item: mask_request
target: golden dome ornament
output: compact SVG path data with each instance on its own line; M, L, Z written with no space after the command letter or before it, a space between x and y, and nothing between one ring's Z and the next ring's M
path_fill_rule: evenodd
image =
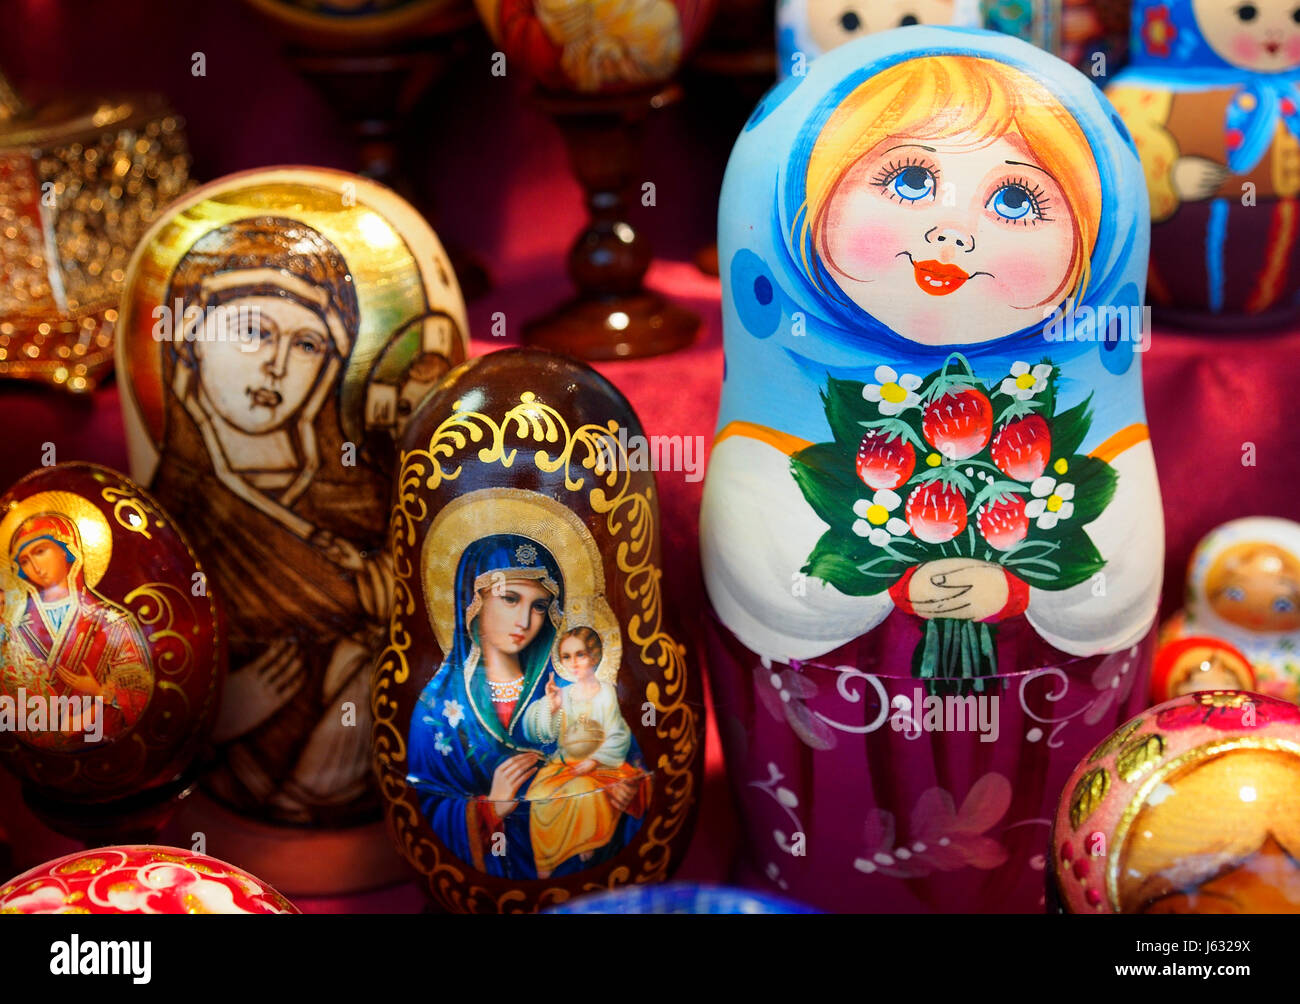
M112 368L118 297L126 266L139 238L169 202L188 189L190 160L182 119L157 95L63 98L35 107L27 105L0 73L0 376L39 381L79 393L92 390Z

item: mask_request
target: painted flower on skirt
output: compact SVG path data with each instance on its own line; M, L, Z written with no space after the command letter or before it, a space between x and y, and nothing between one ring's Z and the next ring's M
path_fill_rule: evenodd
M1031 486L1032 500L1025 506L1025 515L1031 519L1036 519L1039 529L1049 530L1055 527L1059 521L1070 518L1074 510L1073 498L1075 489L1074 485L1060 482L1049 476L1042 476L1035 480Z
M457 700L445 700L442 713L452 728L456 728L464 718L464 708Z
M453 748L441 731L435 733L435 748L441 755L446 756L450 753Z
M866 401L878 404L880 413L885 416L896 416L905 410L920 405L920 396L916 392L923 382L921 378L912 374L904 374L900 377L892 367L881 365L876 368L874 376L877 383L869 383L864 386L862 394Z
M884 546L908 533L910 525L903 519L892 515L902 504L901 497L891 489L880 489L875 492L871 500L860 499L853 505L853 511L859 518L852 524L854 534L868 538L873 545Z
M755 669L755 689L760 702L777 721L784 719L802 742L814 749L830 749L836 744L833 730L805 706L804 701L818 695L818 686L793 667L784 669L773 666L770 660L764 658Z
M1205 691L1192 694L1192 700L1160 711L1156 719L1157 728L1175 730L1202 725L1222 731L1248 731L1276 722L1300 722L1300 708L1291 703L1245 692L1231 691Z
M1009 377L1003 379L1000 385L1000 392L1021 401L1026 401L1045 390L1053 368L1050 364L1039 364L1032 367L1026 362L1018 361L1012 364Z

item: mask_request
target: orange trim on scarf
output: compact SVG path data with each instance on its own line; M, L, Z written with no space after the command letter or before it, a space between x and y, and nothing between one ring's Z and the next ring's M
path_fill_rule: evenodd
M755 439L766 443L789 457L810 446L811 442L758 424L741 421L732 421L717 433L714 442L715 447L727 438L738 436Z
M1143 423L1135 423L1120 430L1106 440L1090 453L1090 456L1104 461L1108 463L1115 459L1119 454L1140 443L1149 440L1149 430L1147 425Z
M1296 236L1297 203L1294 198L1278 199L1273 215L1267 246L1271 250L1251 296L1247 302L1247 312L1259 313L1276 304L1282 290Z

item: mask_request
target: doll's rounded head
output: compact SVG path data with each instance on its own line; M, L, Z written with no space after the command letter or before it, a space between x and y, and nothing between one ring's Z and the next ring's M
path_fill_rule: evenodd
M1193 636L1175 640L1163 645L1157 654L1151 677L1151 694L1153 703L1160 703L1191 693L1215 690L1256 690L1256 678L1253 668L1244 654L1234 646L1219 639Z
M1052 92L1032 75L995 59L954 54L916 57L890 66L851 90L829 116L814 142L807 168L805 203L792 236L803 257L803 268L826 295L849 300L905 338L925 344L986 342L1039 324L1068 299L1083 297L1102 216L1102 187L1095 157L1083 130Z
M1233 66L1260 73L1274 73L1290 71L1300 67L1300 4L1293 0L1191 0L1199 31L1209 47L1222 59Z
M1214 611L1225 620L1252 631L1288 632L1300 630L1300 558L1274 543L1263 541L1243 541L1229 547L1220 554L1211 566L1205 580L1206 599Z
M955 12L956 0L807 0L808 31L820 52L828 51L856 37L895 28L923 24L951 24Z

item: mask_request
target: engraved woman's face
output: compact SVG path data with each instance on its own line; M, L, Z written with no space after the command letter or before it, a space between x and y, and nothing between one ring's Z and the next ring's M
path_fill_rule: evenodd
M900 27L921 24L948 24L952 21L954 0L808 0L807 13L809 33L821 51L828 51L857 37Z
M482 604L478 619L478 628L481 647L495 649L505 654L516 655L529 645L537 636L545 620L552 597L549 591L533 580L505 580L482 591Z
M198 363L199 384L218 415L239 430L254 436L275 431L294 418L315 388L333 345L322 317L295 301L273 296L252 296L230 301L208 312L192 347Z
M1062 187L1018 137L1010 136L976 147L959 135L940 141L899 136L882 141L848 170L828 204L821 252L836 283L856 304L903 336L924 344L981 342L1006 336L1042 321L1069 272L1076 240Z
M1295 0L1192 0L1198 26L1207 43L1219 56L1232 65L1257 72L1283 72L1300 67L1300 3Z

